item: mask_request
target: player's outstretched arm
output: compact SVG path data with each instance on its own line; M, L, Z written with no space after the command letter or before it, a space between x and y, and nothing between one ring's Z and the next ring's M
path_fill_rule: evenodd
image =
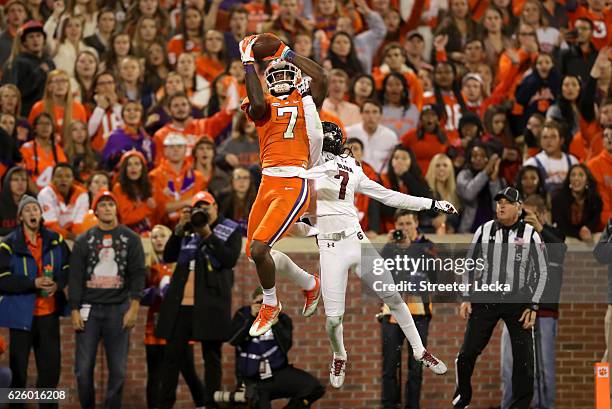
M249 100L249 116L256 121L265 117L267 110L267 106L259 77L257 74L255 66L255 60L252 49L253 46L257 40L257 35L253 35L244 38L239 45L241 56L241 60L245 70L245 79L247 95Z
M301 83L297 85L297 90L302 97L307 136L308 136L310 151L309 164L309 168L317 165L320 161L323 143L323 130L321 121L311 94L311 87L312 79L309 77L303 77Z
M356 191L366 195L390 207L419 211L426 210L434 210L440 212L451 214L459 214L453 205L446 201L439 201L428 198L408 195L388 189L378 183L371 180L361 171L359 174L360 179Z

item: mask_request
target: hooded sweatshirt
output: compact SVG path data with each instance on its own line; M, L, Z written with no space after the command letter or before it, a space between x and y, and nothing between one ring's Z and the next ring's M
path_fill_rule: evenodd
M17 215L17 204L14 200L10 188L10 181L12 174L18 171L24 171L24 169L20 167L13 167L7 171L3 179L2 190L0 193L0 236L5 236L11 232L19 223Z

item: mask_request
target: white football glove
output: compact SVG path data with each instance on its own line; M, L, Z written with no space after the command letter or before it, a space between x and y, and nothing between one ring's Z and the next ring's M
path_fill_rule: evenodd
M241 57L242 64L247 64L254 63L255 60L252 49L253 46L257 40L257 35L253 35L244 38L239 44L239 48Z
M296 88L297 88L298 93L303 97L308 96L306 95L311 95L311 91L310 86L312 79L311 77L306 76L301 79L300 83L298 83Z
M446 201L442 201L432 200L432 207L431 209L437 212L449 214L458 214L458 212L456 208L450 202Z

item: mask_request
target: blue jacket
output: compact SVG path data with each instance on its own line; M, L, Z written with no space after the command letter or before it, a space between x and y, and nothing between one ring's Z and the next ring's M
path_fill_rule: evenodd
M35 301L38 291L35 287L34 281L38 274L37 264L26 243L21 224L0 243L0 327L30 331L32 323ZM65 242L60 234L41 227L40 232L43 246L42 259L43 266L52 265L53 278L59 288L55 294L56 302L56 313L61 315L66 304L65 296L62 290L66 286L69 257L70 252Z

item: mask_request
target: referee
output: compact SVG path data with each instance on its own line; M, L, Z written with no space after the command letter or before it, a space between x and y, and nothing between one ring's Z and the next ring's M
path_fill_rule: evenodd
M534 371L534 358L532 336L532 329L535 323L538 307L547 279L547 267L546 252L539 235L531 225L525 223L521 218L522 206L519 191L509 186L495 195L496 207L496 220L492 220L479 227L474 235L467 259L485 259L484 268L464 274L464 283L470 283L470 292L464 293L465 301L461 305L459 315L468 320L463 343L456 361L457 385L453 400L453 409L465 409L472 399L471 378L477 358L486 346L499 319L504 320L510 335L513 355L512 394L510 409L528 409L533 395ZM481 288L484 284L495 285L506 285L511 291L497 292L474 291L476 285Z

